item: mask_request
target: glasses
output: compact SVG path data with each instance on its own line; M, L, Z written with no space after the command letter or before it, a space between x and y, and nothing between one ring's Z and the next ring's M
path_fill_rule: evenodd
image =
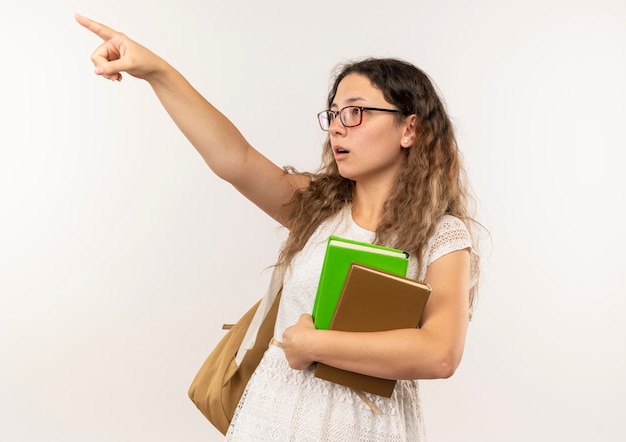
M339 115L340 120L344 127L353 127L358 126L362 123L363 113L365 111L375 111L397 113L401 111L394 109L386 109L370 107L356 106L347 106L338 111L324 110L317 115L321 130L328 131L333 120Z

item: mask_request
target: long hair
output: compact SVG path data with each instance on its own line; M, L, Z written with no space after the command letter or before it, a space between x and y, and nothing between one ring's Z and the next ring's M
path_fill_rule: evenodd
M405 250L417 259L418 271L423 268L423 254L441 216L448 214L458 217L466 224L471 234L470 195L452 124L441 99L429 77L422 70L402 60L385 58L369 58L344 65L336 77L328 95L327 103L328 109L333 102L340 82L349 74L358 74L367 77L382 93L386 101L401 111L396 116L398 122L413 113L418 117L415 141L411 147L404 150L406 157L391 195L384 205L384 215L376 230L375 243ZM329 137L324 143L321 166L316 173L307 173L311 180L310 186L296 193L290 205L289 235L279 257L279 264L288 265L296 253L302 249L308 239L319 225L353 200L355 183L341 176L334 158ZM292 173L298 173L292 168L285 168ZM474 295L473 290L470 299L472 304Z

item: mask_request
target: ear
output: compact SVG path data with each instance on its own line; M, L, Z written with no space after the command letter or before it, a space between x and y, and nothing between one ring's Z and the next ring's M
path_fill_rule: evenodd
M414 113L406 118L404 122L403 127L401 142L401 148L410 148L414 143L416 138L417 128L417 117Z

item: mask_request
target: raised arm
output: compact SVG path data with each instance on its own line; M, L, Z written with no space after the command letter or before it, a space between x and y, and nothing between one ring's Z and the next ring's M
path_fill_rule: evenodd
M295 189L308 186L308 179L298 175L288 174L261 154L250 145L235 126L220 112L201 96L181 74L164 60L146 48L121 33L80 15L76 15L76 20L104 41L92 54L96 74L114 81L121 81L123 72L147 81L174 122L200 154L214 173L236 187L240 192L281 224L285 224L288 217L286 204L291 198Z

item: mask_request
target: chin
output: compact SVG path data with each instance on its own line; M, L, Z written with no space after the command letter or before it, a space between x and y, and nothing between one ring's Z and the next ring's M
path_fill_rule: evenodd
M349 171L343 171L340 167L339 172L339 174L342 178L347 179L352 181L356 181L356 177L355 175L348 172Z

